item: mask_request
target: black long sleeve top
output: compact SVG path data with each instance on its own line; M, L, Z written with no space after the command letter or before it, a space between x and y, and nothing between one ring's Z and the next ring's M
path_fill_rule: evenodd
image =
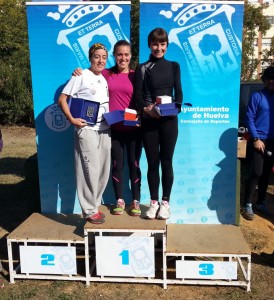
M160 58L156 58L151 55L148 61L137 66L135 76L134 97L136 104L137 108L141 110L145 107L156 101L156 96L162 96L166 95L172 97L174 102L178 103L180 105L182 104L183 96L182 90L181 81L180 65L176 62L172 62L165 59L164 57Z

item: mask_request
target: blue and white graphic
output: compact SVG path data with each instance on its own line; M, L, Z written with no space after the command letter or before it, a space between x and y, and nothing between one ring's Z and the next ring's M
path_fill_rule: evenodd
M81 3L77 4L62 1L48 2L27 2L27 10L32 79L35 121L37 136L37 142L41 204L42 213L81 213L76 192L73 150L73 128L64 116L57 103L60 94L75 67L86 68L90 66L88 58L88 48L95 42L103 42L109 51L108 68L114 64L114 59L112 55L114 43L122 39L130 40L130 2L124 1L107 2L101 1Z
M171 198L171 214L170 223L189 224L234 224L236 215L236 170L238 111L240 76L242 30L244 3L237 1L150 1L140 0L140 62L147 61L151 50L147 47L147 34L156 27L164 27L169 35L169 45L166 58L180 63L184 96L184 103L179 118L179 135L174 157L174 170L175 178ZM76 193L73 148L73 129L65 118L57 104L59 95L74 69L79 66L85 68L89 66L87 54L89 46L95 42L103 42L110 52L107 68L115 64L112 55L113 47L117 40L123 39L130 40L130 1L78 3L61 2L27 3L27 9L35 122L36 127L40 184L41 206L43 213L81 213ZM142 171L141 203L148 204L150 200L146 176L147 164L144 152L140 164ZM109 188L104 194L104 203L115 203L113 189ZM126 198L126 202L132 201Z
M140 62L144 62L149 58L150 50L147 45L147 37L150 31L157 27L163 27L169 34L169 43L166 58L172 61L177 61L181 67L181 74L184 97L184 104L179 115L179 134L174 157L174 183L171 198L171 214L170 223L189 224L236 224L236 183L237 137L241 59L241 49L243 14L244 7L243 2L217 1L152 1L140 0ZM142 181L141 201L148 202L150 197L146 181L146 162L142 159L141 166L143 176Z
M80 65L84 68L88 68L90 64L88 57L88 51L91 45L96 42L104 43L110 54L106 67L112 67L115 63L112 54L114 45L118 40L127 39L119 23L119 18L124 9L116 5L110 5L106 8L103 4L99 5L89 5L81 6L69 11L63 19L61 23L65 23L68 28L59 32L57 43L66 45L73 51L78 60ZM60 14L65 12L66 7L61 6L56 13L49 12L47 15L57 21L61 18ZM86 23L76 26L79 19L84 16L88 16L92 19Z
M47 274L77 274L76 259L76 247L60 246L20 246L20 255L21 271L22 273Z
M233 280L237 280L237 262L235 261L226 262L222 261L203 262L199 261L188 261L176 260L176 278L193 279L216 279Z

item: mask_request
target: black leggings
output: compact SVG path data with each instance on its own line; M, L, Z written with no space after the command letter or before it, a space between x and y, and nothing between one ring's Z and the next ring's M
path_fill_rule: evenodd
M151 200L159 200L159 190L160 180L159 167L161 163L162 179L162 199L168 201L169 201L174 178L172 161L175 147L178 135L178 117L163 117L159 119L142 119L142 132L143 142L148 164L148 169L147 176Z
M265 201L266 193L268 185L270 174L273 166L274 160L274 139L264 141L265 145L266 145L265 149L272 152L272 155L270 156L265 155L255 149L253 145L249 144L249 151L251 162L251 172L246 184L245 191L245 204L252 203L252 198L258 183L258 198L257 203L259 204Z
M112 162L112 178L115 195L117 200L119 199L123 199L123 177L124 155L125 148L126 147L129 172L129 176L131 184L131 188L133 200L137 200L140 201L140 195L141 173L139 166L139 162L141 154L141 149L142 145L141 140L141 131L138 129L134 130L128 131L120 131L112 130L111 133L112 146L111 150Z

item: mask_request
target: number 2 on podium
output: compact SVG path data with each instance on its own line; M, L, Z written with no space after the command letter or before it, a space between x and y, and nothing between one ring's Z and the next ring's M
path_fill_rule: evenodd
M129 250L124 250L118 255L122 257L122 265L129 265Z
M53 266L55 265L54 260L55 259L53 254L42 254L41 257L41 265L48 266Z

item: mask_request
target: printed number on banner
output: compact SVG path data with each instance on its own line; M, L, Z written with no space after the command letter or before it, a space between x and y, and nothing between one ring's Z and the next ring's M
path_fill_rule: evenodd
M200 275L213 275L214 273L214 265L212 264L200 264L199 267L201 270L199 272Z
M122 257L122 265L129 265L129 250L124 250L118 255Z
M54 262L55 258L53 254L42 254L41 257L41 265L46 266L54 266L55 264Z

